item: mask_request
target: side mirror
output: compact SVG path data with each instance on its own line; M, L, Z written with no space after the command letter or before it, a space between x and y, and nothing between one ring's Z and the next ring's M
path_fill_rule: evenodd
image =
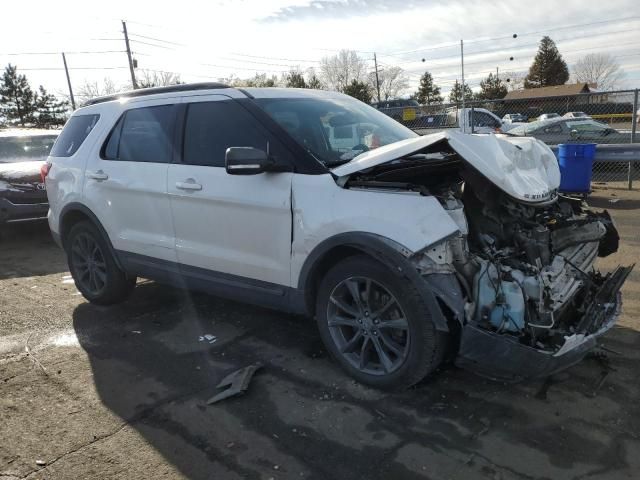
M579 135L579 132L577 130L573 129L570 132L570 138L575 139L577 139Z
M251 147L230 147L226 150L225 157L225 166L227 174L236 175L253 175L262 173L269 170L271 163L265 151Z

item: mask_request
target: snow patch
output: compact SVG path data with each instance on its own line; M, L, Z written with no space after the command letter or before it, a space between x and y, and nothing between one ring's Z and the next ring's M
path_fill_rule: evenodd
M80 344L77 336L74 331L74 333L66 333L60 334L54 337L50 341L51 345L59 347L75 346L79 346Z

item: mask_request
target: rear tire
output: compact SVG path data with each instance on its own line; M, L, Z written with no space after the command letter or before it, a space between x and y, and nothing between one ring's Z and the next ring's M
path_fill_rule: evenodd
M74 280L77 288L89 302L100 305L109 305L122 302L131 294L136 282L136 278L129 276L117 266L110 248L102 234L94 224L88 221L82 221L72 226L65 243L69 269Z
M447 342L447 335L437 331L422 297L410 280L395 273L370 257L358 255L348 258L331 268L321 281L316 301L316 317L321 338L332 356L350 375L360 382L380 389L403 389L413 385L435 370L441 363Z

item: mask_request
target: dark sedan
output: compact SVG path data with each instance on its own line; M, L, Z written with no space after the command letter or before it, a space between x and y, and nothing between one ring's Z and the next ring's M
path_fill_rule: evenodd
M509 130L509 134L520 136L532 136L550 145L566 143L588 143L609 144L630 143L630 133L621 132L612 128L605 124L590 119L574 118L555 118L555 119L532 122L528 124L519 126Z
M27 129L12 129L10 130L0 130L0 226L4 223L19 222L37 220L46 218L48 210L48 202L44 184L40 175L40 171L59 133L59 131Z

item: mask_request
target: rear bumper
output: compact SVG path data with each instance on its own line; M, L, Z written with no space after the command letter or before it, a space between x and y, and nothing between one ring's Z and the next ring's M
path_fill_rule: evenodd
M598 294L586 310L574 333L565 337L565 342L557 351L551 352L530 347L521 343L514 337L485 330L470 324L465 325L462 330L459 353L455 363L459 366L489 378L502 381L517 381L529 378L545 377L570 367L581 361L589 351L597 345L598 338L611 329L619 317L622 303L620 289L632 267L620 267L610 275L600 288Z
M46 219L49 207L46 196L42 199L42 203L17 203L17 200L11 201L4 197L0 197L0 224L7 223L33 221Z

